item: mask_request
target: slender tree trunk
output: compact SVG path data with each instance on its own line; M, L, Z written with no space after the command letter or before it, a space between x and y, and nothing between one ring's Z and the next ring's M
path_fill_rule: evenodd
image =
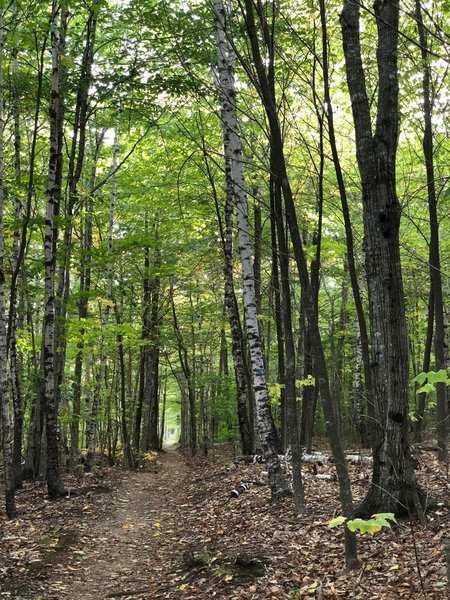
M439 238L439 227L435 178L432 115L430 58L428 50L427 33L422 18L421 0L415 0L415 17L417 24L422 57L423 71L422 83L424 123L423 147L426 169L430 227L430 235L429 258L431 279L433 288L435 329L434 334L435 371L446 370L444 306L442 284ZM436 414L437 422L436 426L438 450L438 461L445 462L448 458L448 447L447 443L448 431L448 413L446 384L440 381L436 385L437 407Z
M173 294L174 293L173 286L171 286L170 295L174 326L174 330L178 343L178 352L180 363L186 382L188 393L189 420L189 445L193 456L197 451L197 438L196 415L195 388L192 374L192 370L189 362L187 349L184 343L182 335L178 325L178 321L175 306Z
M50 498L56 498L65 494L60 472L59 449L59 435L58 430L55 381L55 318L54 287L56 252L56 225L54 220L56 200L59 196L59 188L58 165L62 162L61 155L62 149L59 143L59 112L61 107L59 95L59 41L60 27L58 21L60 6L58 0L52 0L52 68L51 91L50 124L50 151L46 200L45 231L44 245L45 257L44 321L43 330L44 395L43 396L46 419L47 485Z
M22 211L21 225L19 234L14 237L15 249L12 267L9 301L10 308L8 318L7 347L14 355L16 344L16 309L18 284L27 250L28 242L28 227L31 216L34 190L36 155L43 82L44 56L46 49L47 38L45 38L38 53L38 68L36 97L32 132L30 138L30 148L28 160L28 180L26 192L26 201ZM21 474L29 478L34 478L39 472L40 455L35 453L40 450L40 440L35 439L42 434L41 419L42 413L41 409L42 405L40 398L34 400L34 409L30 411L30 416L35 417L37 421L31 420L28 435L24 472ZM14 470L17 477L15 484L19 484L18 469L21 458L22 432L22 410L18 377L15 371L18 366L13 355L11 361L12 377L17 383L14 393L14 408L15 412L14 431ZM14 85L14 126L15 164L16 182L21 178L20 169L20 151L21 147L18 96L18 86L15 80ZM17 70L17 51L13 49L13 75ZM16 203L16 214L19 209L20 201L18 196Z
M199 379L199 394L201 419L202 449L204 456L208 455L209 438L208 415L206 377L207 372L206 367L205 345L203 329L203 317L200 296L200 286L197 278L196 285L196 306L197 320L198 342L200 354Z
M58 284L56 292L55 311L55 339L57 343L58 351L55 357L55 379L58 390L62 383L64 375L66 352L66 319L67 305L70 288L70 262L72 243L74 209L79 198L78 187L84 164L86 145L87 113L88 109L89 89L91 83L98 12L98 0L94 0L89 10L89 14L86 25L86 36L77 93L67 178L69 195L65 212L66 224L64 231L61 250L62 257L58 271ZM95 190L95 184L91 189Z
M430 372L431 356L431 352L433 344L434 322L434 293L433 286L431 283L430 288L428 306L428 311L427 328L424 352L422 370L424 372ZM422 441L422 437L426 404L427 392L421 392L417 397L417 408L414 415L413 430L414 428L414 439L417 443Z
M13 432L10 412L7 367L7 320L5 302L5 289L4 238L5 234L4 227L4 107L4 85L3 70L4 36L3 14L0 14L0 390L2 447L3 455L6 513L9 519L16 517L15 494L15 481L13 467Z
M364 382L368 416L370 422L368 430L370 434L374 426L375 420L374 406L372 394L372 376L370 364L370 356L369 339L365 314L362 301L360 288L356 265L354 249L354 240L346 189L338 151L334 125L333 105L331 99L329 79L328 39L326 5L324 0L319 0L322 32L322 61L324 88L324 98L328 128L328 134L341 202L346 237L347 263L357 316L364 371Z
M254 272L252 263L247 201L243 169L241 142L238 132L235 95L233 50L226 37L225 28L225 12L221 0L216 0L214 5L218 54L218 72L216 80L222 106L222 117L224 133L224 147L226 160L231 161L231 174L236 205L239 247L242 269L245 322L252 366L253 386L255 396L258 433L269 474L269 480L274 498L290 493L278 457L278 438L273 421L269 403L257 314Z
M159 450L162 450L163 448L165 429L166 406L167 404L167 384L168 380L167 371L167 367L165 367L164 372L163 381L162 400L161 421L160 425Z
M88 317L89 296L91 288L91 257L93 238L92 231L93 209L93 199L90 192L85 201L86 205L85 231L82 246L80 285L80 298L78 304L78 316L81 323ZM75 368L73 388L73 397L72 420L70 426L71 437L70 456L71 469L75 468L78 463L79 453L79 428L81 417L81 406L82 378L84 351L84 341L81 340L77 345L78 349L75 360ZM89 189L93 190L96 180L96 176L97 164L101 151L105 131L104 129L96 140L95 147L92 159L93 161L90 180ZM84 326L80 331L80 335L84 337L85 331Z
M92 467L95 451L97 420L98 412L100 407L101 399L102 383L106 385L107 365L107 360L105 348L105 329L109 321L109 314L111 306L113 302L112 281L113 277L113 244L114 222L117 197L116 178L114 174L112 178L112 183L111 198L109 216L108 241L107 252L108 257L106 279L106 301L104 309L100 301L99 308L101 322L100 345L100 362L96 376L96 383L93 398L87 436L87 454L85 462L85 470L89 471ZM118 164L119 142L119 133L116 127L114 138L113 161L112 169L114 173Z
M275 188L273 192L274 202L274 213L276 221L279 255L283 308L284 341L286 361L285 379L286 399L286 413L288 424L288 435L292 456L292 463L294 498L295 507L299 514L306 514L306 509L301 469L301 455L297 411L297 399L295 379L295 348L292 324L291 290L289 268L289 257L282 212L282 202L280 185L274 181Z
M225 303L227 311L232 343L231 348L237 392L237 413L242 453L247 456L254 452L254 437L252 433L251 421L248 406L252 401L247 384L247 367L242 346L243 334L241 320L234 287L233 273L233 188L230 174L226 178L225 221L225 228L222 219L214 179L210 171L205 152L204 155L207 167L208 177L212 188L221 237L224 260L224 281ZM226 172L230 172L231 167L230 160L225 164Z
M294 200L286 165L281 129L278 117L274 92L270 86L261 53L252 0L245 0L245 24L250 44L257 77L255 83L263 103L269 125L273 173L282 190L285 206L286 216L303 294L305 298L305 307L311 334L312 345L315 358L317 382L327 425L330 444L336 466L342 506L344 515L353 518L353 501L347 464L338 431L335 409L330 391L330 386L326 362L319 328L316 308L308 272L308 268L296 215ZM356 536L345 528L345 551L347 568L354 568L358 565ZM259 23L262 27L262 35L267 48L273 44L268 31L267 22L262 5L259 1L257 6Z
M275 201L274 197L275 191L275 185L274 178L271 177L270 185L271 207L271 235L272 257L272 275L275 311L275 320L277 340L277 350L278 382L280 386L280 419L281 423L280 434L281 445L284 452L288 445L288 424L286 394L286 365L282 312L280 279L279 274L279 256L276 227L275 206Z
M122 431L122 438L123 460L124 467L130 469L134 469L134 461L131 446L128 425L128 421L126 395L126 374L125 357L122 333L118 333L117 337L119 365L120 381L120 407ZM122 324L123 305L119 308L116 301L113 300L117 326ZM120 288L123 289L123 282Z

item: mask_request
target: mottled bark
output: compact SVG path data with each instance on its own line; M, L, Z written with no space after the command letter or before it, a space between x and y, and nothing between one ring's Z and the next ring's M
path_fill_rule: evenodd
M234 288L233 271L234 264L233 257L233 213L234 195L231 174L231 162L227 160L225 164L226 178L225 223L223 223L214 179L209 168L208 161L204 152L208 175L214 196L216 212L219 224L224 261L224 284L225 304L227 311L231 337L231 346L237 394L237 414L241 446L243 454L252 454L254 450L254 433L252 429L251 412L248 408L253 401L247 385L248 371L243 349L243 333L240 315Z
M53 0L52 5L51 39L52 67L51 87L50 122L50 153L48 167L46 202L44 249L45 255L44 259L45 269L44 302L43 347L44 384L43 395L43 402L46 419L46 444L47 464L46 468L48 492L51 498L56 498L65 494L60 472L59 449L59 435L57 417L55 378L55 313L54 288L56 253L56 242L55 203L59 193L58 164L62 163L59 133L59 111L61 107L59 95L59 69L60 65L59 44L60 29L58 19L60 12L60 6L58 0Z
M218 52L218 65L216 81L221 103L221 113L224 129L224 144L225 158L231 162L231 175L236 206L239 247L242 266L242 273L245 323L252 367L253 387L255 395L257 424L259 439L268 469L272 493L276 497L290 492L279 462L277 438L269 403L257 313L254 272L252 260L247 201L242 158L242 151L237 118L234 76L234 52L225 35L225 14L222 0L216 0L214 6L216 21L216 36Z

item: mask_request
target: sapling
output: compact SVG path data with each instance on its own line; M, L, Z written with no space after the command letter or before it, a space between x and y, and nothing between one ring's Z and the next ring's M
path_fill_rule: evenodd
M343 516L337 517L329 521L328 526L330 528L334 528L341 525L346 522L347 527L350 531L363 534L366 533L373 535L378 532L384 527L391 528L390 522L388 521L397 522L393 513L380 513L372 515L371 519L366 519L368 520L358 518L350 520Z

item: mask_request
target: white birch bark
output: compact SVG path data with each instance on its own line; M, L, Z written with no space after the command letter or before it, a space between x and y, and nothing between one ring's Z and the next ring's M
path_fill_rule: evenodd
M268 397L261 342L258 324L254 272L251 250L251 242L248 217L248 203L246 194L242 155L242 149L235 102L234 60L234 52L226 36L224 7L221 0L215 0L214 9L216 21L216 35L218 55L218 67L214 77L221 101L221 111L224 133L224 146L225 160L231 161L231 173L234 189L237 217L239 249L242 266L244 309L245 322L250 352L253 384L255 394L257 425L260 441L266 463L268 467L270 485L274 496L278 496L291 492L284 477L278 456L274 427Z
M45 223L44 251L45 273L44 296L43 351L44 373L44 401L46 420L47 463L47 484L50 497L59 497L65 493L61 480L59 466L58 429L55 387L55 350L54 346L55 334L55 310L54 287L56 249L56 235L54 219L55 211L55 204L58 182L57 172L60 150L58 140L59 111L60 107L59 92L59 37L58 16L60 12L59 0L53 0L52 5L51 36L52 43L51 47L52 61L51 95L50 114L50 152L48 170Z

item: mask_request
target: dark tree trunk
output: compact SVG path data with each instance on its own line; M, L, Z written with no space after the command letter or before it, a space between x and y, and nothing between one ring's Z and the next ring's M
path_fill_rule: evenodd
M415 18L417 23L423 66L423 75L422 82L424 122L423 147L426 169L430 230L429 258L431 279L433 289L435 330L434 338L435 371L446 370L445 326L439 239L439 226L435 178L432 115L430 57L428 51L427 33L422 18L421 0L415 0ZM448 413L446 384L440 381L436 386L437 405L436 414L437 421L436 426L437 434L438 458L440 462L445 462L448 457L447 437L448 433Z
M408 440L409 376L409 356L399 244L399 230L401 209L396 192L395 164L399 130L397 49L399 8L397 0L387 3L375 2L378 34L377 60L378 68L378 98L375 131L373 135L369 103L367 95L360 46L359 4L346 0L341 17L348 86L350 91L356 139L356 150L362 185L364 227L365 231L366 269L369 297L372 350L372 375L375 409L374 464L371 489L358 511L369 516L382 510L399 514L411 508L422 514L426 500L416 481Z
M431 357L431 352L433 344L434 322L434 297L433 286L431 283L428 304L428 311L427 328L424 352L422 370L425 373L430 371ZM417 397L417 406L414 415L413 430L414 428L414 441L418 443L422 441L423 428L424 422L427 392L421 392Z
M272 169L276 180L281 187L285 204L286 217L302 289L305 299L305 308L311 333L312 345L315 358L317 383L327 424L330 443L337 470L341 501L344 515L353 518L353 501L347 464L338 431L335 410L331 395L327 367L319 328L316 308L308 272L307 262L300 234L292 191L286 165L280 124L278 118L275 95L270 87L260 48L254 13L254 4L252 0L245 0L245 23L257 76L256 85L264 106L270 130L271 153L273 158ZM355 568L358 563L355 534L345 528L346 552L346 564L348 568ZM262 28L262 33L267 45L267 23L261 3L258 2L258 18Z
M272 258L272 280L274 299L274 307L277 342L277 352L278 382L280 386L280 436L281 450L285 451L288 445L288 427L287 414L286 391L285 383L286 377L286 367L284 338L281 297L281 290L279 272L279 255L277 239L275 209L274 201L275 183L271 176L270 187L271 215L271 236Z
M13 468L13 431L10 414L7 366L7 319L5 301L5 287L4 240L5 236L4 225L4 202L5 198L4 187L4 88L3 67L4 43L4 32L3 15L0 13L0 401L1 423L1 435L3 458L6 514L9 519L16 517L15 492L15 480Z
M72 245L74 210L79 198L78 187L82 172L85 158L87 119L89 92L92 76L92 68L94 60L94 51L98 13L98 0L94 0L89 10L89 14L86 25L86 36L78 85L68 166L67 180L68 186L68 199L65 214L65 224L61 248L61 260L58 271L58 285L56 290L55 309L55 339L58 350L55 354L55 377L56 393L59 394L59 389L63 381L66 355L66 321L67 305L70 289L70 262ZM95 181L92 187L92 194L95 187Z
M247 385L248 375L248 370L243 350L243 333L240 315L234 288L233 271L233 186L230 172L231 168L230 162L226 161L225 170L229 173L226 179L225 217L225 228L222 219L214 179L211 173L205 151L204 156L207 168L208 176L213 192L215 202L216 214L218 219L224 259L224 282L225 300L231 336L231 345L237 393L237 413L241 447L244 455L254 453L254 432L252 433L252 421L248 407L253 400Z
M285 378L286 400L286 413L288 425L288 437L292 455L292 464L294 499L296 509L299 514L306 514L306 509L301 469L301 452L297 411L297 399L295 379L295 347L292 326L292 313L291 290L289 268L289 256L282 212L282 206L281 189L278 182L272 180L275 187L273 191L274 207L274 215L276 221L282 293L284 341L286 361Z
M89 296L91 288L91 257L93 238L92 231L93 209L93 200L91 192L86 199L86 211L84 235L82 241L82 251L80 271L80 297L78 303L78 317L81 323L87 318L88 314ZM84 349L84 342L82 339L77 345L78 350L76 355L73 388L72 420L70 426L71 437L70 456L70 465L73 470L78 463L79 453L79 430L81 415L82 373L83 369ZM92 190L95 185L97 164L101 151L105 129L96 140L90 179L89 189ZM80 331L80 335L84 337L85 331L84 326Z
M365 395L367 407L368 421L365 426L370 435L375 420L374 407L372 395L372 376L370 364L370 358L369 339L366 320L362 300L355 259L354 240L351 222L346 189L337 146L334 124L333 106L331 98L329 81L328 40L326 6L324 0L320 0L320 9L322 33L322 62L324 86L324 97L328 127L328 134L341 202L346 237L347 263L357 316L364 374Z
M197 438L196 415L195 389L193 380L192 371L188 358L188 354L181 332L179 328L173 295L173 287L171 287L170 296L173 318L174 330L178 343L178 353L181 367L186 381L188 392L187 396L188 400L187 406L189 407L189 445L193 456L197 451Z

